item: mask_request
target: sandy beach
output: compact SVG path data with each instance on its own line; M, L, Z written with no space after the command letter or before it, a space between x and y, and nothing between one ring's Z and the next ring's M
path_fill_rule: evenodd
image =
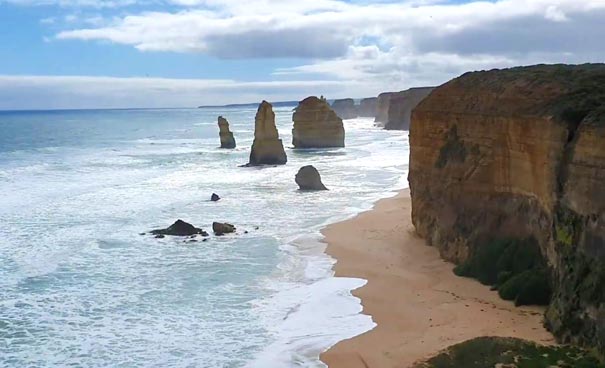
M395 197L379 201L372 210L346 221L328 226L322 231L328 244L327 253L337 259L335 270L337 276L362 278L368 280L367 285L355 291L354 295L361 298L365 314L370 315L377 324L376 328L360 336L341 342L323 354L320 358L331 368L388 368L392 367L405 368L417 361L431 356L449 346L478 336L505 336L522 338L542 343L554 343L553 336L542 327L543 308L533 307L516 308L512 303L501 300L494 291L474 280L455 276L452 271L453 265L442 260L435 248L426 245L424 240L416 236L411 220L411 201L408 190L403 190Z

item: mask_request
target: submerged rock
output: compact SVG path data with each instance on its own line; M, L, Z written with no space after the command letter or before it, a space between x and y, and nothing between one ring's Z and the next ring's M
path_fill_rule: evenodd
M222 236L222 235L235 232L236 229L234 225L228 223L224 223L214 222L212 226L214 234L218 236Z
M307 98L300 102L293 115L294 126L292 131L293 135L293 144L295 148L314 148L345 147L345 132L342 120L331 108L325 100L313 96Z
M321 180L320 174L314 166L309 165L301 168L296 175L295 178L296 183L299 185L300 190L327 190Z
M215 193L214 192L211 196L211 201L216 202L220 200L221 199L220 196Z
M166 235L175 236L189 236L199 234L203 236L209 236L205 231L179 219L172 225L165 229L159 229L151 231L151 234L156 235L156 237L160 238Z
M227 149L231 149L236 148L236 142L234 138L233 134L229 129L229 124L227 120L221 116L218 117L219 135L221 144L221 148Z
M283 145L278 133L275 123L275 115L272 109L272 105L266 101L262 101L258 109L255 119L255 133L248 166L267 165L282 165L287 163L287 157Z

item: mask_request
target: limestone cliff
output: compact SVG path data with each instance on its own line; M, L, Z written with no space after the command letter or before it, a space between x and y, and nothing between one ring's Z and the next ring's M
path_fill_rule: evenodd
M325 100L313 96L307 98L300 102L293 115L294 128L293 129L293 144L295 148L315 148L338 147L344 147L345 132L342 120L331 108Z
M391 96L396 92L386 92L382 93L377 97L376 108L375 122L383 125L388 122L388 116Z
M340 99L333 101L331 107L338 116L342 119L352 119L358 117L358 107L355 102L351 97L347 99Z
M221 116L218 117L219 135L221 144L221 148L230 149L236 148L236 142L234 138L233 134L229 129L229 124L227 120Z
M358 116L361 117L370 117L375 118L377 114L377 106L378 100L377 96L372 98L366 98L362 99L358 108Z
M272 109L272 105L263 100L258 109L255 119L255 128L254 139L250 155L250 160L249 165L272 165L285 164L287 161L287 157L283 147L282 141L279 137L275 122L275 115Z
M412 111L421 101L429 95L434 88L432 87L425 87L423 88L413 88L403 91L391 94L388 104L388 113L385 125L385 129L390 130L409 130Z
M417 232L440 250L444 258L461 264L460 272L479 277L483 282L497 285L502 295L516 288L513 298L521 298L521 290L531 283L539 293L552 286L552 297L545 322L561 340L595 347L605 354L605 64L576 66L551 65L468 73L434 90L413 112L410 134L411 153L409 178L413 205L412 216ZM534 283L544 264L550 284ZM515 268L520 268L525 276L513 276ZM531 249L535 246L539 250L536 256Z

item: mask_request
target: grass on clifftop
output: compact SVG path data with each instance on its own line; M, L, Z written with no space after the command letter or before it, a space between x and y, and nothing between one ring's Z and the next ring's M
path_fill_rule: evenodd
M578 348L566 346L542 346L529 341L511 338L493 337L480 337L451 347L438 355L424 362L417 364L413 368L605 368L605 365L600 362L588 352Z
M493 285L503 299L515 301L515 305L547 305L550 301L552 291L550 286L549 273L535 238L522 240L511 239L509 240L497 240L479 245L475 248L467 261L454 269L454 273L459 276L476 278L485 285Z

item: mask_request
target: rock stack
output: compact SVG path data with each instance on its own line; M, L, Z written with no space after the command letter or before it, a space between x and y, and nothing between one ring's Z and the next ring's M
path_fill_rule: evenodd
M221 148L228 149L232 149L236 147L236 142L234 138L233 134L229 129L229 124L227 120L221 116L219 116L218 119L219 133L221 145Z
M249 166L264 165L277 165L286 164L287 158L282 142L279 138L278 132L275 123L275 115L272 109L272 105L266 101L262 101L258 109L255 120L255 130L254 139L250 155Z
M326 101L313 96L307 98L300 102L293 115L294 126L293 131L293 144L295 148L316 148L339 147L344 147L345 133L342 119L334 112Z
M313 166L309 165L301 168L295 177L295 181L299 186L300 190L328 190L321 181L321 177L317 169Z

